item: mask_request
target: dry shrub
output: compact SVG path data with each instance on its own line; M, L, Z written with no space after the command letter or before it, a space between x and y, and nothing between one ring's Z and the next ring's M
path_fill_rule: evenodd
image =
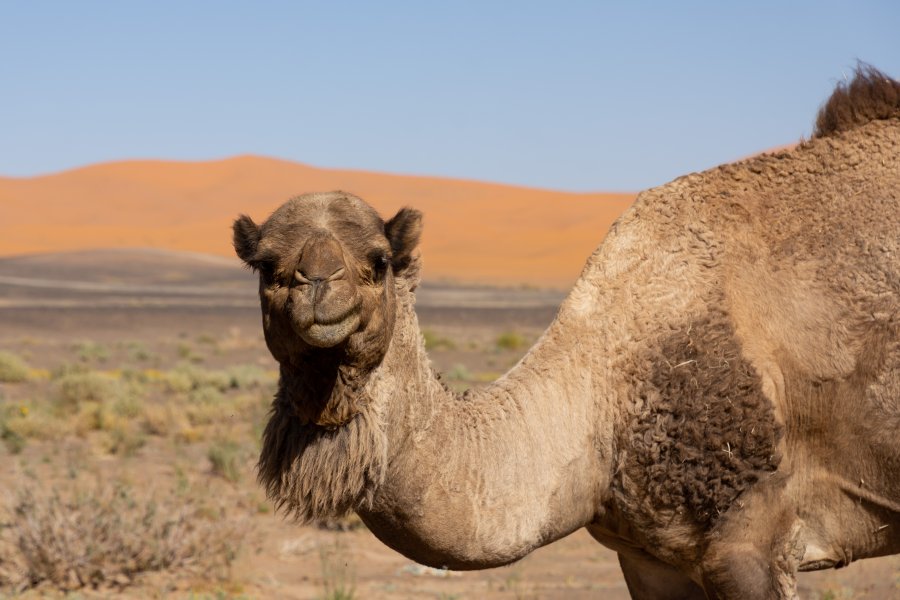
M4 525L0 526L0 585L15 592L45 584L66 591L87 587L128 586L139 573L154 571L179 571L216 577L226 577L246 531L246 525L232 520L208 519L198 501L173 493L160 500L137 497L127 485L97 484L93 490L75 489L66 494L55 491L44 495L31 488L24 488L5 508Z
M100 404L111 403L121 399L124 395L123 387L118 381L104 374L88 371L90 372L75 372L62 375L57 382L58 387L55 402L57 409L64 414L70 414L78 410L79 405L90 402Z
M255 393L245 393L235 395L232 399L231 406L234 411L235 415L246 418L251 420L267 418L274 393L271 393L267 390L260 390Z
M187 444L191 444L203 441L208 436L205 430L198 427L187 425L185 425L178 430L175 434L175 440L180 443Z
M0 405L0 438L10 453L17 454L23 450L26 442L25 438L21 433L16 430L15 426L10 427L10 422L16 423L17 416L13 416L13 407ZM20 411L20 419L24 411Z
M251 389L269 386L273 388L278 376L255 365L249 364L244 365L238 365L228 368L226 373L229 378L230 387L234 389Z
M194 382L189 373L183 368L170 371L163 375L163 381L167 391L175 393L186 393L192 390L194 386Z
M62 420L55 418L47 412L37 408L25 410L20 409L10 413L3 419L2 428L7 436L28 439L34 439L47 440L58 439L70 433L71 425Z
M143 361L147 361L156 357L146 346L142 341L130 341L125 344L130 360Z
M142 426L145 432L153 435L164 436L176 433L188 426L188 421L182 410L177 408L170 403L163 404L149 404L143 408L142 422Z
M232 387L230 377L226 372L205 369L189 364L181 364L165 374L164 383L169 391L177 393L186 393L204 387L210 387L222 392Z
M72 350L83 363L94 362L106 362L110 355L108 348L102 344L89 340L84 340L73 345Z
M184 408L185 414L190 424L195 427L205 425L209 425L228 417L231 413L223 406L211 401L197 401L199 402L189 404Z
M221 406L225 401L225 396L221 390L216 387L208 385L203 385L196 388L189 393L187 398L189 403L198 405Z
M141 448L146 444L146 437L139 425L134 422L120 418L115 418L108 426L105 430L104 449L111 454L115 454L125 456L133 456Z
M14 431L6 427L4 423L0 423L0 438L10 454L18 454L23 450L26 444L26 438L18 434Z

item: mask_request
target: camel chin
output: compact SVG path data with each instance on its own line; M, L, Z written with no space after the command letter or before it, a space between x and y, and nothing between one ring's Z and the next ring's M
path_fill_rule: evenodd
M321 323L314 323L304 329L298 331L298 333L303 340L311 346L319 348L330 348L339 345L358 329L361 321L358 311L350 315L338 322L325 324Z

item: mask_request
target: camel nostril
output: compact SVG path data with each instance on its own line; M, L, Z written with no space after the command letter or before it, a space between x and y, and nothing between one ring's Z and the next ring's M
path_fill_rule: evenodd
M312 276L299 269L295 270L294 277L297 282L302 285L315 285L324 282L332 282L343 278L345 273L345 267L340 267L328 276Z

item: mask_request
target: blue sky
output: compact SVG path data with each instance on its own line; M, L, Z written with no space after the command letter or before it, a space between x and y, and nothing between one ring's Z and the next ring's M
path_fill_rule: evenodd
M23 176L47 173L101 161L136 158L204 160L249 153L278 157L319 166L466 178L576 191L637 190L809 135L816 109L858 58L900 78L900 3L895 1L811 2L453 2L222 2L194 1L0 2L0 175Z

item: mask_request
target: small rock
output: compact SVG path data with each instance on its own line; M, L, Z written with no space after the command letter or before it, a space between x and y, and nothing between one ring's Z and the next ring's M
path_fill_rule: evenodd
M450 577L459 577L461 573L444 569L438 569L414 563L409 563L399 570L400 574L406 573L415 576L426 576L443 578Z

